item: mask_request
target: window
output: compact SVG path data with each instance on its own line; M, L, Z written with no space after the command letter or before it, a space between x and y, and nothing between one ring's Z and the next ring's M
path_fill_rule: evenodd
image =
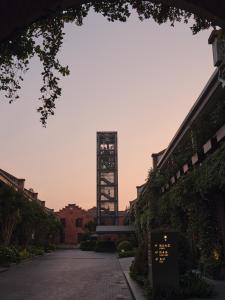
M83 223L83 219L81 218L77 218L75 221L76 228L77 227L82 227Z
M102 186L101 189L101 193L106 195L107 198L111 198L114 197L114 187L106 186Z
M106 173L101 173L101 180L106 183L112 183L113 185L114 181L114 173L112 172L108 172Z
M64 228L66 225L66 219L65 218L61 218L60 220L62 225L63 225Z
M115 209L114 203L112 202L105 202L101 203L101 210L104 211L114 211Z

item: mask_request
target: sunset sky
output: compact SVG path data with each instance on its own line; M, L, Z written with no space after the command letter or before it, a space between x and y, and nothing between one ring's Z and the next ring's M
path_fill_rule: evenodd
M59 57L62 62L69 65L71 72L70 76L62 79L60 83L63 89L62 97L57 103L56 114L48 120L47 128L43 128L39 120L39 115L36 111L41 83L41 65L35 58L31 63L31 68L25 77L19 100L10 106L2 96L0 115L1 129L0 133L1 143L1 168L17 177L26 179L26 188L32 188L39 193L39 199L46 201L47 206L57 210L70 203L75 203L84 208L90 208L96 204L96 131L118 131L119 163L119 208L124 209L136 196L136 186L143 184L152 165L151 154L166 148L187 113L199 95L213 71L212 54L211 47L207 43L210 31L206 31L194 36L187 25L178 24L173 28L167 24L159 26L152 21L140 22L134 14L126 23L110 23L101 15L90 13L82 27L67 24L64 44Z

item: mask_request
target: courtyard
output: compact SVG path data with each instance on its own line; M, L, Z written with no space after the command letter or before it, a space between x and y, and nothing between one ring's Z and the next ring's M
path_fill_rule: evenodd
M83 252L79 250L60 250L53 253L48 254L42 257L38 257L20 264L12 266L8 271L0 273L0 296L1 300L53 300L114 300L125 299L129 300L133 299L128 287L119 262L115 254L88 252Z

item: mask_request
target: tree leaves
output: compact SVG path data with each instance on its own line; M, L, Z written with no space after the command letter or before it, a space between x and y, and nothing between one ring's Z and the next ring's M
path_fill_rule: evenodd
M91 7L95 12L100 13L104 16L111 22L117 21L124 22L130 17L132 9L136 11L141 21L152 18L158 25L169 21L172 27L177 22L182 22L187 23L192 16L190 13L181 9L163 4L157 4L151 1L137 0L114 0L110 1L104 0L94 0L77 8L71 8L63 11L59 11L46 19L42 19L34 23L20 32L10 40L3 42L0 46L0 89L11 104L19 98L19 92L24 73L29 70L29 63L32 57L37 56L42 64L43 70L41 74L42 78L43 84L40 90L41 94L39 99L42 103L37 110L41 115L40 120L44 127L50 114L54 115L56 105L56 101L61 95L62 90L59 85L60 78L56 75L66 76L70 74L68 66L62 66L57 57L63 42L64 33L63 31L65 23L73 23L79 26L83 25L83 20L88 14ZM191 28L194 35L201 30L208 28L213 24L209 21L194 15L194 24Z

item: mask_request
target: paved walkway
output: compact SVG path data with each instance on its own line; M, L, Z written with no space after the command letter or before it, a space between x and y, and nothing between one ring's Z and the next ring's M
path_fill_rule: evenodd
M79 250L61 250L50 254L12 267L7 271L0 274L0 299L3 300L126 300L133 300L118 260L114 254L105 254L90 252L83 252Z
M144 296L144 292L143 290L135 281L130 278L129 273L129 268L133 260L133 258L121 258L123 259L119 259L119 261L123 270L128 283L136 300L144 300L147 298ZM225 300L225 282L224 280L218 281L214 280L206 279L209 283L213 285L215 289L216 295L213 296L215 297L207 298L192 298L189 300Z
M130 277L130 268L131 264L134 259L133 257L129 257L127 258L120 258L119 260L120 264L125 276L131 291L135 300L146 300L146 298L144 294L144 291L137 282Z

